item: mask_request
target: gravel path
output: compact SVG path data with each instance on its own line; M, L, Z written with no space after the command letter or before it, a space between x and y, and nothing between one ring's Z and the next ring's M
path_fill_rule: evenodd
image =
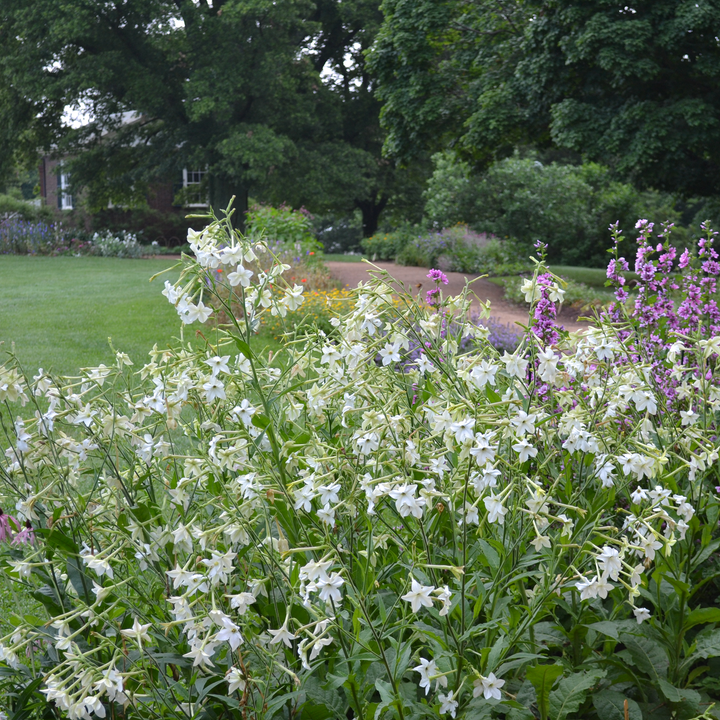
M472 281L471 289L480 301L491 301L491 315L503 324L528 324L528 314L523 309L509 303L504 299L502 288L479 275L447 272L449 284L442 287L444 295L457 295L461 293L466 280ZM377 261L373 265L387 272L397 281L398 287L403 286L414 295L421 294L435 286L427 277L428 268L398 266L394 263ZM368 271L373 269L372 265L363 262L325 261L331 274L346 287L354 287L368 279ZM587 327L587 323L578 323L574 313L563 311L559 320L566 330L576 330Z

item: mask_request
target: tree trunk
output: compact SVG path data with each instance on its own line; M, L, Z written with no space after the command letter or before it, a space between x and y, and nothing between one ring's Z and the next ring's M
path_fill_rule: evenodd
M222 219L231 200L234 196L232 220L233 227L241 232L245 231L245 219L248 208L248 190L237 182L220 175L211 175L208 182L209 198L212 209L218 219Z
M356 206L361 210L362 215L363 237L372 237L377 231L380 215L387 204L388 198L382 195L379 199L372 198L372 199L356 202Z

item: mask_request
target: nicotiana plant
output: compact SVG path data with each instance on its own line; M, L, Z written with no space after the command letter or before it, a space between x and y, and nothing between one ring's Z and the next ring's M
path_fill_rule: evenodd
M717 271L709 231L697 257L686 256L684 282L708 296L693 311L678 315L658 284L668 259L652 260L648 225L641 226L642 291L634 308L622 303L622 260L616 256L609 274L618 287L619 302L580 333L566 334L554 321L563 290L541 261L524 290L534 304L527 331L516 351L499 353L487 340L468 288L458 297L444 297L439 271L431 305L400 295L382 270L357 290L352 310L333 320L334 333L289 334L282 352L258 352L254 335L265 312L283 318L303 304L302 285L284 283L285 267L262 242L249 242L226 221L212 219L205 230L188 238L196 258L185 258L180 279L163 290L185 326L207 322L195 342L155 351L139 371L120 351L114 365L88 368L78 378L27 377L11 358L0 370L0 396L5 443L0 474L3 573L40 608L12 619L13 630L0 641L0 707L13 717L124 718L496 718L718 718L712 699L720 696L720 610L713 605L718 591L718 412L720 408L720 345L710 297Z

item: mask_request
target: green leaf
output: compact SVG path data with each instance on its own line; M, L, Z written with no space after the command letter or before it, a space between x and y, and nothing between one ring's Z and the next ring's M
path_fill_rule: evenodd
M666 676L669 663L666 653L658 643L648 638L642 637L635 637L625 635L621 638L629 652L635 666L644 672L658 684L661 678Z
M267 428L270 424L270 420L265 415L259 414L255 414L252 418L252 424L259 429L263 429Z
M610 690L603 690L593 694L593 705L597 713L599 720L624 720L625 716L624 707L627 701L628 713L628 720L643 720L643 714L639 706L634 700L627 698L621 693Z
M720 608L703 607L705 608L696 608L689 614L685 622L685 627L690 628L698 624L715 623L720 622Z
M696 647L696 653L700 658L720 657L720 629L715 629L710 631L703 631L697 635L695 639Z
M85 573L80 560L76 557L68 557L66 560L67 575L72 585L80 598L87 604L92 604L92 600L90 594L93 584L89 577Z
M479 539L479 544L482 549L482 553L493 571L497 571L500 565L500 557L496 551L488 542L483 539Z
M252 352L249 345L244 341L240 340L239 338L235 338L235 343L239 351L248 359L252 360Z
M594 630L615 640L620 640L620 636L625 633L631 633L632 627L637 627L637 623L632 620L601 620L600 622L592 623L586 626L590 630Z
M548 719L549 699L550 691L555 682L563 673L563 667L554 663L553 665L537 665L528 669L526 676L535 688L536 692L538 709L542 720Z
M605 676L605 671L593 671L574 674L561 680L556 690L552 691L549 696L549 702L550 716L555 720L564 720L572 713L577 712L584 701L587 691L595 685L597 680Z

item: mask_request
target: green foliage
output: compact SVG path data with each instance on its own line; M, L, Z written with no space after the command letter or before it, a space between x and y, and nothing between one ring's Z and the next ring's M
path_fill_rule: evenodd
M18 217L26 221L49 220L53 217L49 209L26 201L11 194L0 194L0 217Z
M579 166L553 163L545 165L538 160L516 156L494 163L483 175L472 175L468 164L457 160L449 153L434 155L435 169L426 194L426 214L436 226L444 227L461 219L479 230L505 237L517 238L525 247L525 254L530 253L533 242L540 240L548 244L548 257L554 262L571 265L603 265L611 241L607 229L612 222L620 221L621 227L631 229L637 217L645 217L659 225L664 221L679 222L680 216L667 196L649 192L640 193L629 185L613 181L607 168L590 163ZM674 238L681 245L689 240L687 231L680 227Z
M416 226L408 225L404 225L391 232L379 233L367 238L363 238L360 243L361 246L368 258L373 261L380 260L395 260L406 245L410 243L421 235L422 229Z
M420 151L451 148L478 169L511 153L518 145L567 148L591 160L611 165L620 177L644 187L701 196L720 195L720 126L717 122L720 100L714 90L720 66L720 48L717 41L720 11L717 3L688 0L641 0L627 7L599 0L580 2L529 0L505 4L484 0L469 5L461 0L419 0L413 3L385 0L383 25L371 55L371 66L378 79L378 95L384 102L382 120L387 130L386 151L393 157L408 158Z
M380 105L365 66L365 52L372 44L381 20L378 2L325 0L314 2L287 0L218 0L214 2L175 2L171 0L132 0L105 7L74 0L58 5L52 0L40 0L29 6L22 0L9 0L0 7L0 86L0 164L14 163L18 154L33 159L39 147L66 155L75 193L85 187L84 200L92 211L109 206L144 207L146 194L158 182L178 177L182 168L207 170L207 190L218 214L235 195L238 221L242 222L248 194L263 201L311 206L313 210L349 214L359 208L366 232L373 234L382 210L402 195L420 195L414 171L400 170L380 158L383 135L379 126ZM73 129L61 120L67 106L89 112L90 124Z
M255 205L247 212L247 235L256 242L262 240L266 242L271 246L278 245L287 248L295 247L304 254L321 253L323 249L321 244L316 238L313 232L312 216L303 208L296 210L284 206L274 207L267 205Z

